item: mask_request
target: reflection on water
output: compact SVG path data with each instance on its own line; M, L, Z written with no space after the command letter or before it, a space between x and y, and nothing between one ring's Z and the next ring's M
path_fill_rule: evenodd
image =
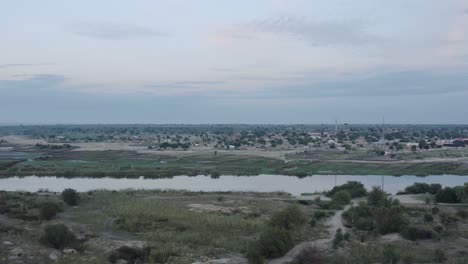
M257 176L222 176L217 179L213 179L207 176L198 176L194 177L182 176L165 179L150 179L138 178L134 179L122 178L118 179L114 178L67 178L45 177L27 176L29 177L13 177L0 179L0 190L13 191L21 190L34 192L40 189L47 189L51 191L61 191L66 188L73 188L79 191L86 191L99 189L118 190L131 188L136 189L168 189L198 191L256 191L261 192L284 191L296 195L303 193L310 192L330 190L333 186L345 183L348 181L360 181L368 188L375 186L383 186L385 191L393 194L416 182L435 183L439 183L445 186L451 186L462 185L468 181L468 176L438 175L424 177L410 176L348 176L318 175L302 178L278 175L261 175Z

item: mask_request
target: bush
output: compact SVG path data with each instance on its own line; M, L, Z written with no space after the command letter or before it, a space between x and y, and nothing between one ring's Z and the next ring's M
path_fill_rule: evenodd
M436 249L434 253L434 260L438 263L442 263L447 260L447 257L444 251L440 249Z
M59 205L55 203L51 202L45 202L39 205L39 216L41 220L46 220L46 221L50 220L56 216L58 212L60 212L61 209Z
M409 226L401 233L404 238L413 241L427 239L431 239L434 237L434 233L432 231L425 227L419 226Z
M155 249L151 250L150 255L150 262L153 263L168 263L170 259L172 256L176 256L178 255L177 252L174 248L170 247L162 247ZM147 249L146 249L147 251L149 250Z
M248 263L251 264L264 264L265 262L265 260L260 251L258 247L259 246L251 246L253 247L249 247L247 254Z
M115 263L120 259L126 260L128 264L139 263L144 263L145 261L148 257L150 253L150 248L139 249L126 246L123 246L113 251L108 258L109 262L114 263Z
M253 247L257 252L257 254L263 257L268 258L274 258L282 256L293 246L293 242L290 233L283 229L275 228L269 228L261 233L259 240L255 243Z
M327 217L327 213L323 211L315 211L314 214L314 218L318 220L323 219L321 218L325 218Z
M424 220L426 223L430 223L433 222L434 219L432 215L430 214L425 214L424 216Z
M299 207L295 206L290 206L275 212L272 216L270 220L270 225L277 228L284 229L289 231L303 227L307 223L307 219L303 211Z
M400 259L401 259L401 255L399 251L399 250L394 247L390 246L385 246L382 253L382 263L385 264L395 264L399 263Z
M336 249L341 246L341 245L344 240L344 236L341 228L338 228L335 234L334 238L332 242L333 244L333 248Z
M295 263L302 264L318 264L323 263L323 258L322 254L317 248L313 247L306 247L301 251L295 259Z
M458 211L457 211L456 215L461 218L464 219L468 218L468 211L462 210Z
M348 191L352 198L354 198L363 197L367 195L367 191L362 183L357 181L348 181L347 183L342 185L336 186L330 191L327 194L327 196L332 197L336 193L340 191Z
M375 217L377 230L382 234L395 233L399 232L406 226L408 222L404 214L403 208L400 206L391 206L393 207L381 208L377 208L375 212Z
M78 193L73 189L69 189L69 188L63 191L61 195L62 195L62 198L65 203L71 206L75 206L78 205L79 197Z
M368 193L367 199L368 205L376 207L383 207L388 206L389 202L389 201L387 198L387 194L378 187L373 187L371 191L371 192Z
M436 202L443 203L459 203L460 201L459 197L458 197L456 192L453 188L447 187L445 187L445 188L438 192L435 197Z
M441 190L442 188L443 187L439 184L430 184L430 185L426 183L414 183L414 184L405 188L405 192L407 193L416 194L426 193L435 194Z
M65 225L61 224L55 224L53 225L49 225L44 228L44 233L40 239L42 243L57 249L70 248L75 248L78 244L77 238L75 236Z
M350 203L352 198L351 194L348 191L344 190L340 190L342 191L335 192L333 195L332 202L339 205L346 205Z

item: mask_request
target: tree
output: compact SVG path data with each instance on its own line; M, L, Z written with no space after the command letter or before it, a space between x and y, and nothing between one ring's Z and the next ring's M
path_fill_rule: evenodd
M352 198L356 198L363 197L367 195L367 191L362 183L357 181L348 181L348 182L342 185L336 186L331 190L327 193L327 196L332 197L335 193L343 190L348 192L350 193Z
M387 194L380 189L380 187L373 187L371 191L372 192L369 192L367 197L367 201L370 206L379 207L387 206L389 203L389 202L387 198Z
M78 241L74 234L63 224L55 224L53 225L49 225L44 228L44 233L40 239L41 243L54 247L52 248L61 249L69 247L74 247L77 245Z
M351 194L347 191L346 190L342 190L337 192L333 195L333 202L339 205L345 205L350 203L352 198Z
M60 207L58 204L51 202L45 202L39 205L39 215L41 220L46 220L46 221L50 220L55 217L58 212L60 211Z
M417 151L417 147L414 145L412 145L411 148L412 152L416 152Z
M75 206L78 205L79 197L78 192L77 194L76 190L68 188L63 191L61 195L62 195L62 199L63 199L65 203L71 206Z
M270 225L277 228L287 230L287 231L296 230L302 227L307 223L307 219L304 213L299 207L295 206L290 206L275 212L272 216L270 220Z
M459 196L458 198L456 191L455 192L454 188L446 187L445 188L438 192L435 197L436 202L443 203L459 203L460 201Z

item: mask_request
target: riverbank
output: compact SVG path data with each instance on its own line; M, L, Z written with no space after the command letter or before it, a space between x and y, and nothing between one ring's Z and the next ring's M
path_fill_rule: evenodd
M126 178L131 177L160 178L184 175L208 175L215 177L222 175L250 175L271 174L304 177L310 175L413 175L421 176L428 175L468 175L468 162L465 158L406 160L382 160L330 159L324 158L319 160L315 157L307 158L300 156L289 155L282 158L274 158L240 152L236 153L222 152L171 152L164 155L160 152L150 153L141 153L133 151L87 151L53 150L42 152L28 148L2 152L0 159L0 177L21 176L35 175L40 176L87 177L104 177L108 176Z

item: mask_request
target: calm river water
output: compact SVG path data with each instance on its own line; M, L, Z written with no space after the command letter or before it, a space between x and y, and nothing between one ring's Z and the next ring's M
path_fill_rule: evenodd
M258 176L222 176L217 179L213 179L208 176L198 176L194 177L182 176L177 176L173 178L163 179L144 179L143 177L134 179L98 178L73 178L39 177L34 176L22 177L13 177L0 179L0 190L13 191L29 191L33 192L42 189L59 192L66 188L73 188L79 191L86 191L100 189L114 190L131 189L167 189L197 191L254 191L261 192L284 191L296 195L313 192L329 190L336 185L342 184L348 181L360 181L368 188L375 186L384 186L384 190L393 194L416 182L435 183L439 183L443 186L451 186L462 185L468 181L468 176L462 176L446 175L421 177L411 176L348 176L318 175L301 178L278 175L260 175Z

